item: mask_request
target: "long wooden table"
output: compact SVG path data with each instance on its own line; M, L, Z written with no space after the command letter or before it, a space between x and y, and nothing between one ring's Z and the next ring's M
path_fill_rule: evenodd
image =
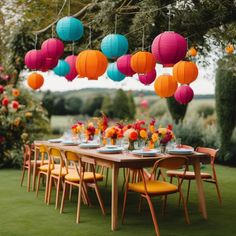
M105 166L112 169L112 191L111 212L111 229L115 231L118 227L118 177L120 168L136 168L151 167L158 159L163 158L170 156L169 154L152 157L143 157L135 156L131 154L103 154L96 151L96 149L83 149L78 146L70 146L64 145L60 143L51 143L47 141L34 141L35 148L35 152L34 159L37 160L39 152L39 146L44 145L47 147L54 147L66 151L71 151L76 153L82 156L88 157L96 159L97 165ZM201 212L204 219L207 219L207 213L203 185L200 173L200 162L206 164L210 162L210 157L206 154L194 152L194 153L189 155L185 155L189 160L189 164L193 164L195 174L197 190L198 194L199 206ZM35 190L36 166L34 164L33 175L33 190Z

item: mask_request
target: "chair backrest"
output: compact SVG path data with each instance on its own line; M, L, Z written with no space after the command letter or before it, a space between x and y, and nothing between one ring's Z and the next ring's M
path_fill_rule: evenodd
M64 163L62 155L60 150L56 148L49 148L48 152L49 156L49 166L52 165L52 169L56 168L55 167L55 161L58 160L59 160L60 176L61 176L62 171L62 167L64 167Z
M197 152L209 154L209 155L211 159L211 164L214 165L214 162L217 155L218 149L209 148L205 147L197 147L196 150Z
M44 165L45 156L47 152L47 147L43 145L40 145L39 147L39 151L41 155L41 165Z
M31 149L29 145L25 144L23 148L24 149L23 158L23 165L27 165L26 164L28 160L30 163L31 157Z
M80 175L79 172L80 174L81 168L81 159L76 153L69 151L62 151L62 153L65 159L65 165L67 174L69 171L69 166L71 162L72 164L72 166L75 171Z

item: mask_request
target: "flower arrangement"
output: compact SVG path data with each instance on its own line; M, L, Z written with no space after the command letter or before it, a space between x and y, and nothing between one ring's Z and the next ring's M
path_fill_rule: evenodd
M77 123L72 125L71 128L72 134L78 134L82 132L83 128L84 127L83 122L78 121Z
M128 150L134 150L134 142L138 140L138 132L133 128L129 128L125 127L127 128L124 132L124 138L130 141L129 142Z
M173 129L172 125L169 124L166 128L162 128L160 127L157 131L159 142L162 145L167 145L169 141L172 141L170 140L174 139L174 134L172 130Z
M89 141L93 140L95 135L99 133L98 132L99 130L94 126L93 122L88 122L87 126L85 128L85 132L86 140Z
M113 145L117 144L116 143L117 138L119 138L123 137L123 134L122 129L121 129L117 126L113 126L108 128L107 128L105 132L105 138L110 138L111 140L111 144Z

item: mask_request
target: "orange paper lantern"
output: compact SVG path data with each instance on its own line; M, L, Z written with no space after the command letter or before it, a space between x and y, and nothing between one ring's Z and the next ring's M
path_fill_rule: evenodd
M234 52L234 46L232 44L228 44L225 49L226 53L231 54Z
M176 81L182 84L189 84L194 81L195 81L198 75L198 69L195 63L188 61L181 61L177 63L176 63L173 68L173 76Z
M29 86L30 87L35 90L40 88L43 84L44 83L44 79L42 75L34 72L35 73L30 74L27 79L27 82Z
M187 53L189 57L190 56L195 57L197 54L197 50L193 47L191 47L188 51Z
M135 53L131 58L131 66L132 70L139 74L145 74L150 72L154 70L155 68L156 62L155 58L152 53L143 51L142 51Z
M105 73L108 63L106 56L101 52L97 50L84 50L77 56L76 63L76 70L80 77L86 77L90 80L97 80L99 76L103 75Z
M172 76L168 74L165 74L160 76L155 80L154 87L155 91L160 97L164 98L173 96L176 90L178 85L176 81Z

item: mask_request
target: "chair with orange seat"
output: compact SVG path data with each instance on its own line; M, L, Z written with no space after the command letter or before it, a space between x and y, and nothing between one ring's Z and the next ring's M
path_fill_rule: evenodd
M65 203L65 199L67 188L67 186L74 186L79 188L78 194L77 213L76 219L76 223L80 223L80 210L81 198L90 205L90 199L89 201L87 189L89 187L94 188L96 193L102 212L104 216L105 214L105 210L103 202L98 186L97 182L103 180L103 175L95 172L95 168L96 164L95 160L90 158L85 157L81 158L75 153L68 151L66 153L65 151L66 164L66 168L69 170L67 175L65 175L64 180L63 192L62 197L60 213L62 213L64 208ZM68 169L68 166L67 168L69 162L73 162L74 169ZM86 164L90 164L90 171L86 171Z
M165 198L163 207L167 206L166 205L166 201L167 195L176 193L180 193L184 208L185 218L187 223L190 223L189 219L188 212L185 200L181 190L182 182L181 180L178 185L170 184L172 183L167 182L164 176L163 170L169 169L174 170L184 166L186 172L187 166L188 168L187 162L188 162L187 158L180 156L172 156L174 157L169 157L156 161L153 167L149 180L146 180L145 176L142 169L138 169L139 175L141 177L141 181L133 182L134 181L129 182L130 174L130 170L128 170L126 182L126 187L124 195L124 199L122 215L122 223L124 222L124 218L128 191L135 192L139 194L143 198L147 200L150 209L155 230L157 236L161 235L160 234L155 212L151 199L152 197L159 196L164 196ZM163 181L157 180L161 174L163 177Z
M201 172L201 177L203 180L203 181L215 184L218 197L218 199L221 206L222 204L222 200L217 179L216 173L214 165L215 159L217 155L218 150L210 148L202 147L197 147L196 150L198 152L204 153L208 154L211 159L212 174L205 172ZM174 177L176 177L180 179L182 178L183 179L188 180L188 185L186 202L187 201L188 203L190 191L191 181L195 179L195 173L192 171L187 171L185 175L183 177L183 171L168 171L167 174L171 179L171 183Z

